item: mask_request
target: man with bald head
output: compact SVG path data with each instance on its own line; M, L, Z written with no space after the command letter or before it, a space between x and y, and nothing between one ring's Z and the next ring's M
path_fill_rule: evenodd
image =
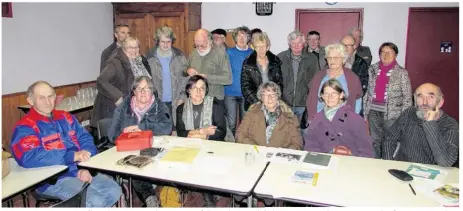
M369 78L368 69L369 66L365 60L359 56L358 55L355 51L355 41L354 37L350 35L346 35L341 39L341 43L346 47L346 50L348 57L344 65L344 67L350 69L359 77L361 84L363 92L363 93L362 97L366 93L368 86L368 82Z
M354 28L349 31L349 36L350 34L353 38L354 36L355 43L354 47L356 54L357 54L367 62L368 66L370 66L372 61L372 55L369 47L368 46L364 46L362 45L363 39L363 31L359 28Z
M439 87L430 83L425 83L417 88L414 95L416 105L405 110L386 133L383 143L383 150L384 148L383 158L386 159L437 165L446 167L454 165L458 158L459 148L459 130L458 122L447 114L441 109L444 104L444 96Z
M217 98L222 106L224 105L224 85L230 85L232 82L231 68L228 56L224 50L217 46L212 44L213 40L212 34L208 31L204 29L200 29L195 33L194 42L195 49L191 53L188 60L189 67L186 71L189 76L197 75L201 75L207 79L209 86L208 95Z
M23 117L16 125L11 141L11 150L17 163L21 166L27 168L32 168L55 165L65 165L69 167L66 172L60 176L54 184L45 184L38 187L36 191L38 195L43 195L45 198L50 197L58 198L62 200L66 200L80 192L84 182L91 183L87 190L86 207L111 207L118 201L122 193L119 185L108 176L101 174L92 175L88 170L77 168L77 163L85 161L98 153L92 137L79 123L75 117L67 112L54 109L56 94L52 86L48 83L44 81L37 81L28 88L26 94L27 102L32 106L28 114Z

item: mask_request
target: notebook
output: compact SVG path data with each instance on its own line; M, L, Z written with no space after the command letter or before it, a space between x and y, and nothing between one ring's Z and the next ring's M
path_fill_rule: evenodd
M308 152L303 161L304 163L308 163L318 165L327 167L330 162L331 158L331 156L329 155L320 154Z

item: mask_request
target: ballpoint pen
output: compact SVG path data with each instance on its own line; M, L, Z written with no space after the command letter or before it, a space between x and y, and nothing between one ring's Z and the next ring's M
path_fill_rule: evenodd
M409 186L414 195L416 195L416 193L414 189L410 183L409 182Z

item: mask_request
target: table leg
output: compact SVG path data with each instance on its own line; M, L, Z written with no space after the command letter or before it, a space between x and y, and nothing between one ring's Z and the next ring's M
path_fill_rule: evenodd
M29 201L27 192L25 192L20 195L22 195L23 203L24 207L29 207Z
M132 179L133 178L129 177L128 184L129 187L127 188L129 189L128 191L129 193L128 192L129 198L129 207L133 207L132 191Z
M184 191L180 190L179 189L180 193L180 203L182 208L183 208L184 202Z
M231 194L231 198L232 202L231 207L234 208L235 206L235 201L234 196L235 195Z
M247 204L249 208L252 208L253 198L251 194L247 199Z
M13 204L13 199L9 199L8 201L7 199L7 207L14 207Z

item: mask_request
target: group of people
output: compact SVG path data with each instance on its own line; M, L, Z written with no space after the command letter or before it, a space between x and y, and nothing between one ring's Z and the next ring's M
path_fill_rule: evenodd
M176 134L181 137L191 137L219 141L230 141L246 144L355 156L451 166L458 160L458 122L443 111L444 95L438 86L428 83L418 86L413 95L407 71L397 63L396 58L399 52L396 45L390 42L383 43L378 50L379 62L372 64L372 55L369 48L361 45L364 33L359 29L353 29L336 43L320 47L320 34L312 30L306 35L296 30L287 36L288 49L276 55L270 51L271 43L267 34L259 29L250 30L247 26L237 27L232 33L235 47L225 46L226 31L221 29L210 32L204 29L197 30L194 37L195 48L187 59L181 50L172 46L176 39L172 29L167 26L159 27L155 33L156 45L143 56L139 50L139 41L130 35L130 28L126 25L117 25L114 34L117 40L102 52L100 74L97 80L98 95L95 100L91 125L96 127L99 121L110 118L111 122L108 133L109 139L114 141L121 133L148 130L152 130L155 136ZM87 206L112 206L121 194L120 187L109 177L101 173L93 173L77 168L76 163L87 160L97 153L92 137L68 112L54 110L55 93L52 86L43 80L28 87L27 100L32 106L31 110L16 126L11 143L13 154L20 165L26 167L37 167L58 164L70 166L68 172L59 178L56 184L47 184L36 190L41 194L66 199L79 190L83 182L91 182L87 198ZM133 180L135 191L146 207L156 207L160 204L150 181ZM214 193L204 193L205 206L216 206L221 201L231 199Z

